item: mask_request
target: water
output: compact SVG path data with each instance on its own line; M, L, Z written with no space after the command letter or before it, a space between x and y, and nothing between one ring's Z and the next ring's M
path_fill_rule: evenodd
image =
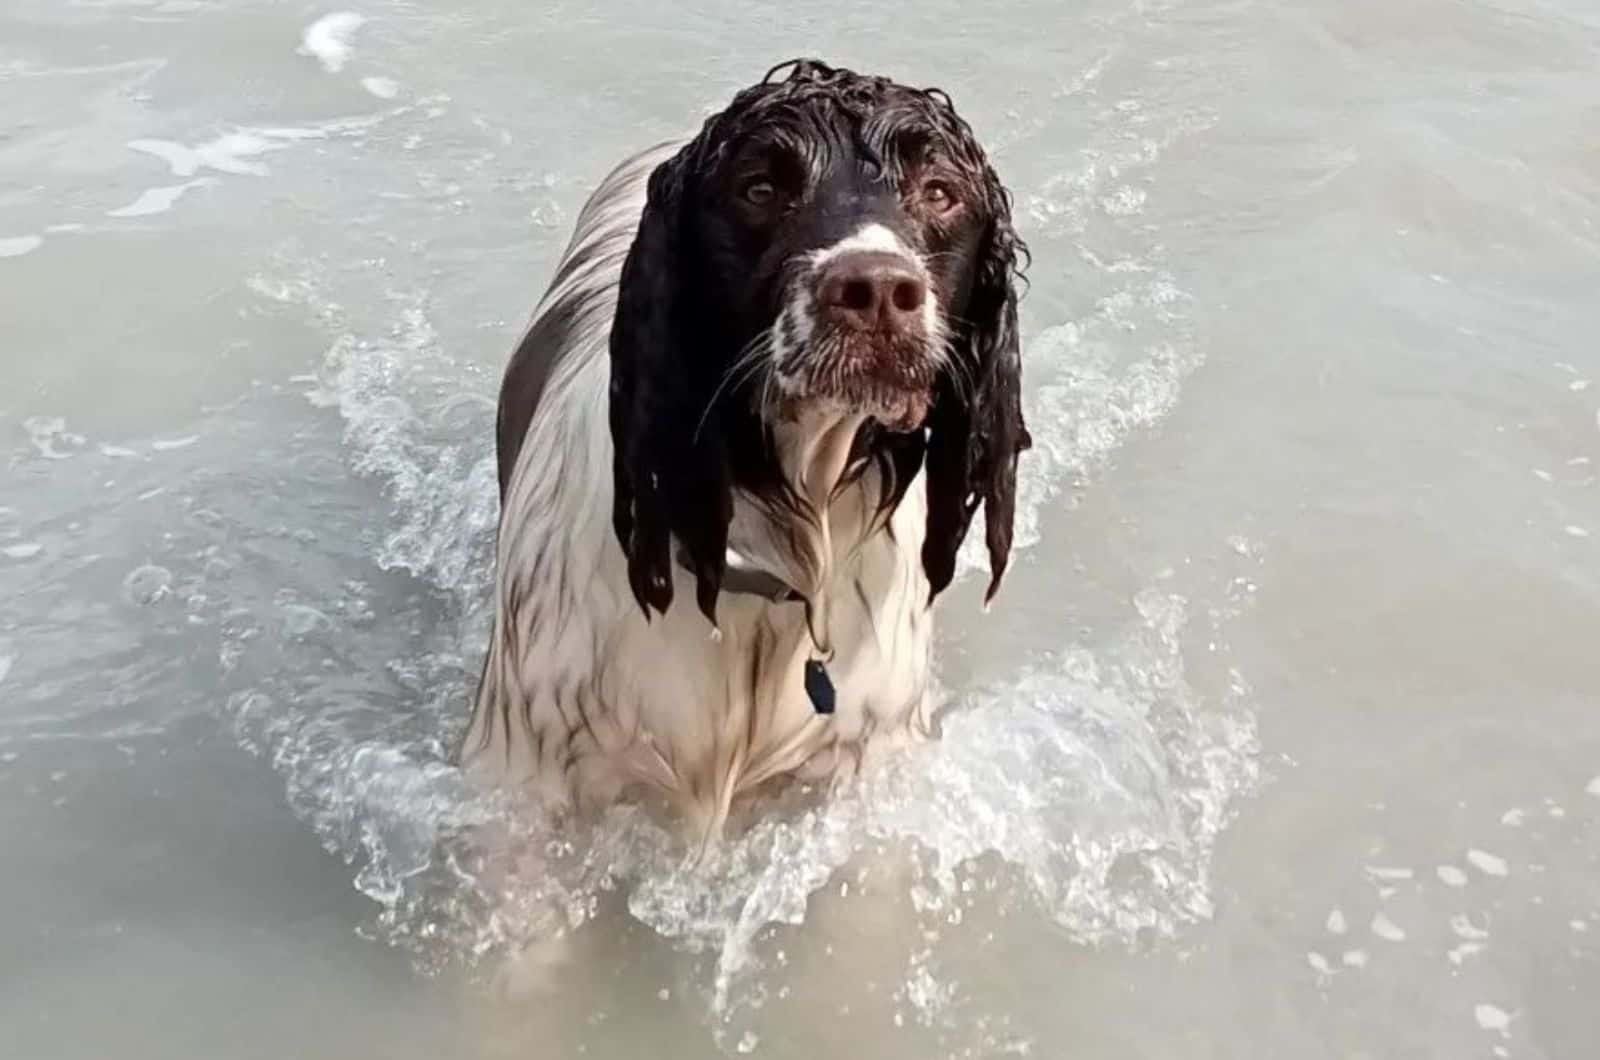
M0 2L0 893L0 1023L15 1057L482 1056L1589 1056L1600 1035L1600 555L1600 231L1600 116L1592 102L1600 19L1583 0L1239 3L931 4L906 13L877 5L568 5L385 3L302 9L264 2ZM1012 577L988 616L970 577L942 602L940 740L830 803L791 805L695 871L647 818L624 811L548 850L549 874L487 861L477 839L528 825L464 790L446 760L481 658L495 502L491 442L497 376L590 186L624 152L687 128L775 61L802 52L947 88L993 150L1035 254L1026 324L1030 453ZM572 927L544 991L506 991L508 959ZM538 949L509 981L538 981Z

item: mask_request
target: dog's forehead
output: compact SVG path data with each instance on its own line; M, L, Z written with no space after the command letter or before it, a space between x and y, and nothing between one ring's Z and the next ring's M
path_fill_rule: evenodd
M942 139L945 131L927 94L886 80L862 78L847 85L802 83L764 85L741 95L722 113L724 157L738 156L776 147L840 150L865 148L874 154L893 149L899 141L925 142Z

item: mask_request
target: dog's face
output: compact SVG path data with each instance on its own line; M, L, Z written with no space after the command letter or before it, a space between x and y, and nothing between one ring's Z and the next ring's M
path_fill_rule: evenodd
M672 599L670 539L680 542L696 575L700 607L711 616L719 589L735 490L794 510L773 456L773 427L817 408L865 417L859 444L884 470L886 509L893 509L919 469L927 471L928 519L922 561L934 594L953 577L956 551L980 502L985 506L993 591L1009 555L1017 456L1029 444L1021 413L1015 282L1025 249L1012 228L1009 196L970 129L945 95L802 60L741 93L650 178L647 204L624 268L612 332L610 417L614 444L614 524L640 605L664 611Z
M821 91L775 101L769 93L738 102L722 119L733 128L697 182L696 206L689 215L712 294L728 312L738 355L723 368L728 383L755 382L749 389L763 414L784 416L807 404L824 403L871 416L890 429L906 431L923 425L939 375L962 369L950 346L980 265L980 246L996 215L971 143L936 98L885 82L853 96Z

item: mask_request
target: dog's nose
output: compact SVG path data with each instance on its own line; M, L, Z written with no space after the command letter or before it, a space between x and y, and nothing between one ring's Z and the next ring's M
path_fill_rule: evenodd
M826 265L818 278L818 300L821 312L828 321L856 330L913 331L920 326L923 306L927 296L927 283L904 257L891 253L875 251L861 251L841 255Z

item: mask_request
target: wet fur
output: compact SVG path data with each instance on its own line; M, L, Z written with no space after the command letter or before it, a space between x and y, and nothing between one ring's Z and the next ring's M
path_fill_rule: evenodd
M1009 554L1016 458L1028 442L1021 416L1014 282L1021 245L1010 228L1008 195L946 99L809 62L743 93L686 145L660 145L621 164L593 194L503 383L497 433L502 496L493 636L461 757L471 769L530 791L559 811L601 807L635 787L664 793L705 841L715 838L735 803L782 776L838 779L896 740L925 731L931 667L932 600L953 576L956 551L980 502L985 508L993 592ZM759 365L729 385L766 332L736 333L738 312L717 315L719 291L738 271L695 236L694 211L711 208L703 181L728 145L762 122L781 124L816 107L859 117L863 131L914 119L949 141L984 208L984 228L973 234L970 270L940 275L950 323L925 429L897 434L841 401L772 402L778 369ZM794 589L795 600L724 591L729 546ZM826 656L838 697L834 715L819 716L803 690L802 668L813 656ZM699 607L672 606L688 595Z

